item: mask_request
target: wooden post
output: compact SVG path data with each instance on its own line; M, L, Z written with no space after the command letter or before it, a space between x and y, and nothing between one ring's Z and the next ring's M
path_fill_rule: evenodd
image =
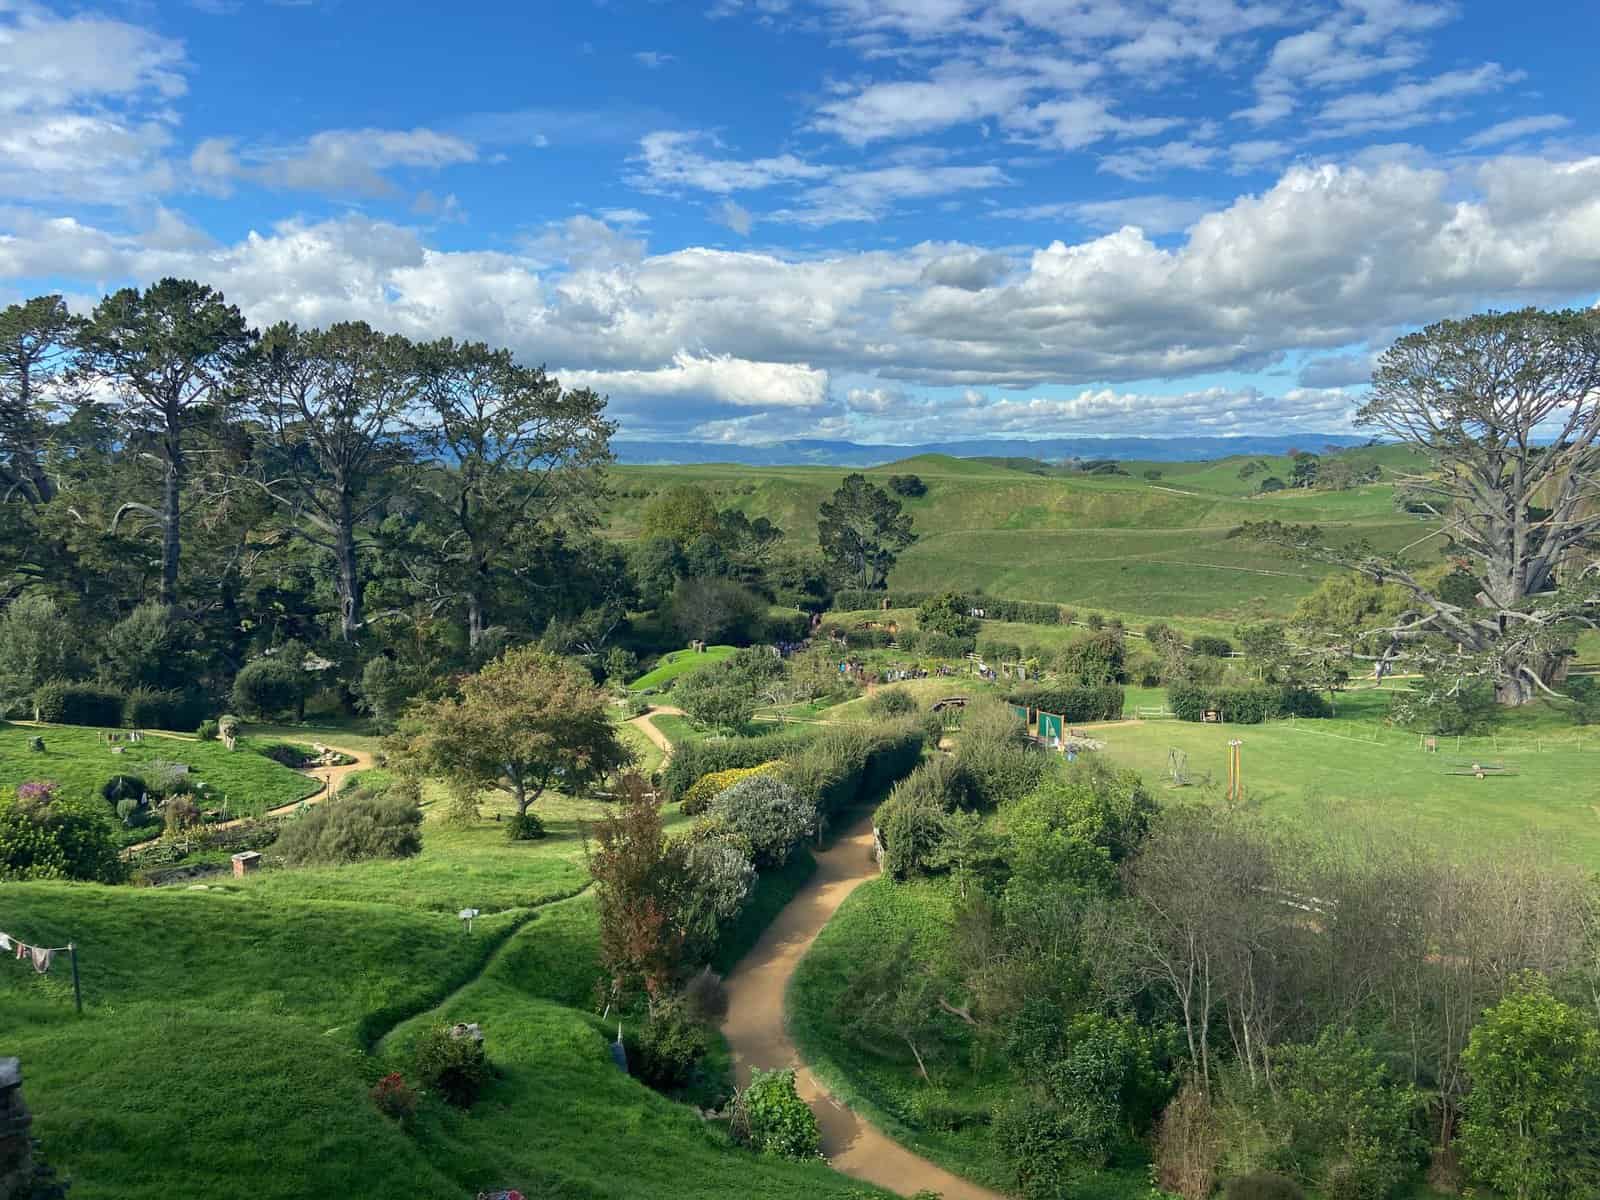
M77 1013L81 1015L83 1010L81 992L81 986L78 961L76 951L75 943L69 943L68 947L74 992L75 1005Z

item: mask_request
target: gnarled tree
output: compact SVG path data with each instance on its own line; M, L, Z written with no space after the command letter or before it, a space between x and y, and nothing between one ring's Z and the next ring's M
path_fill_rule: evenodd
M1430 468L1402 480L1412 507L1436 516L1452 553L1477 585L1471 597L1426 583L1416 562L1363 545L1330 546L1315 527L1247 526L1245 531L1314 559L1350 567L1378 583L1399 585L1411 599L1404 612L1383 628L1388 640L1379 660L1408 659L1455 688L1479 679L1491 682L1499 703L1516 706L1553 690L1576 628L1594 623L1600 592L1593 538L1600 524L1600 312L1525 310L1444 321L1400 339L1382 356L1356 423L1379 429L1428 457Z

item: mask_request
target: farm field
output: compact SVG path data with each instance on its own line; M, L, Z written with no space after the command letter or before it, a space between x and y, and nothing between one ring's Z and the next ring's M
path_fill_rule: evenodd
M311 1195L454 1197L512 1185L531 1195L619 1199L647 1195L856 1199L878 1194L816 1165L758 1158L731 1147L725 1135L615 1070L589 999L598 971L594 907L585 887L579 827L601 811L595 803L556 799L541 809L553 832L545 841L509 846L492 802L471 829L446 830L430 804L421 857L333 870L270 871L249 880L161 890L47 882L5 884L5 928L37 942L80 946L86 1014L74 1017L67 973L0 969L8 1051L24 1057L28 1098L51 1161L74 1179L73 1196L99 1200L231 1195L244 1171L254 1195L287 1198ZM376 1112L366 1091L387 1069L407 1069L409 1044L421 1029L443 1020L480 1021L497 1075L469 1115L426 1101L409 1133ZM751 921L777 909L805 876L803 856L752 907ZM484 910L468 935L454 913L466 904ZM337 743L337 732L302 729L300 734Z

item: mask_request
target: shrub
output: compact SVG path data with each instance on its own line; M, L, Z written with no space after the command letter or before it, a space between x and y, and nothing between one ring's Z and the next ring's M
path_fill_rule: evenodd
M717 796L712 811L730 830L749 838L756 866L782 865L800 842L816 830L818 814L816 801L801 796L791 785L771 774L751 775Z
M1099 631L1105 626L1105 618L1102 613L1092 612L1085 618L1085 623L1090 630Z
M967 600L953 592L945 592L939 596L925 601L918 608L917 616L919 627L924 630L935 631L957 638L968 638L976 634L978 627L978 620L970 615Z
M747 768L790 757L815 739L815 733L805 726L760 736L719 741L688 742L675 748L674 753L663 771L662 788L667 800L680 800L692 785L706 774L731 768Z
M1200 722L1207 710L1219 711L1224 722L1239 724L1254 724L1291 715L1306 717L1329 717L1332 711L1325 698L1304 688L1285 685L1254 685L1243 687L1232 687L1180 682L1167 687L1168 705L1180 720Z
M31 788L27 784L19 785L17 798L0 800L0 880L55 879L87 880L108 883L122 882L126 872L113 844L110 818L103 806L55 796L54 785Z
M923 1128L948 1132L989 1124L992 1118L991 1110L957 1098L943 1088L924 1087L915 1094L910 1102L911 1116Z
M198 739L202 741L210 742L218 740L220 729L218 721L211 719L207 719L200 722L196 730Z
M488 1080L489 1066L482 1041L466 1032L458 1036L451 1025L438 1025L424 1033L414 1049L414 1072L424 1088L438 1092L446 1102L463 1109L472 1107Z
M1000 702L982 701L968 706L964 715L955 756L965 775L969 789L969 802L975 806L994 807L1019 798L1036 786L1045 771L1046 758L1032 747L1026 728L1011 710Z
M348 795L328 798L286 823L278 842L278 850L289 865L335 865L370 858L405 858L420 852L422 814L414 800L361 788Z
M128 796L115 801L114 809L117 817L126 828L134 828L144 823L146 816L146 811L138 797Z
M396 1071L382 1077L370 1091L371 1098L381 1113L403 1123L415 1116L418 1103L417 1093L405 1081L404 1076Z
M1092 686L1125 681L1126 648L1122 637L1113 631L1102 630L1095 633L1077 638L1061 650L1056 656L1054 665L1059 673L1082 684Z
M1164 1190L1190 1200L1208 1200L1214 1190L1217 1167L1222 1148L1221 1133L1216 1115L1202 1087L1192 1077L1183 1086L1161 1116L1152 1145L1157 1184Z
M884 717L903 716L916 712L919 707L916 699L909 690L902 688L890 688L877 692L867 703L866 708L873 716Z
M1191 642L1191 648L1194 655L1224 658L1229 657L1232 652L1231 643L1226 639L1219 637L1202 635L1194 637Z
M664 850L668 888L683 937L682 956L686 962L702 962L711 957L729 924L737 919L757 880L750 840L713 816L696 822L689 837L670 839Z
M180 793L168 797L162 805L162 811L165 836L175 837L200 824L202 819L201 811L193 796L186 793Z
M1031 1096L1017 1098L997 1106L991 1115L992 1134L1011 1170L1018 1189L1027 1200L1054 1200L1067 1194L1072 1161L1070 1150L1071 1132L1061 1111L1052 1105L1039 1103Z
M150 790L143 778L129 774L115 774L108 779L101 789L102 796L114 810L120 801L131 798L136 804Z
M921 647L923 653L940 658L959 658L972 651L975 641L970 637L959 637L940 632L928 632L923 637Z
M707 1023L719 1020L728 1012L728 994L724 979L709 966L705 966L688 980L684 988L683 1000L689 1011L696 1019Z
M204 709L204 701L175 690L162 690L139 686L126 693L124 704L123 723L132 728L143 729L184 730L194 728L200 720Z
M711 772L701 777L685 794L679 808L685 815L700 815L709 809L713 801L730 787L744 779L757 774L769 773L782 767L783 762L775 760L752 767L736 768Z
M925 483L915 473L905 475L891 475L887 481L889 489L899 496L910 498L916 498L925 495L928 489Z
M1108 683L1095 685L1030 684L1015 688L1004 697L1007 703L1062 716L1068 724L1121 720L1125 706L1125 690L1117 685Z
M235 678L232 695L234 706L247 716L262 719L287 716L302 717L306 692L306 673L298 667L277 657L254 660L243 667Z
M820 1154L820 1134L814 1113L796 1091L794 1069L767 1071L756 1069L747 1088L736 1095L734 1129L736 1136L761 1153L797 1159L814 1158Z
M659 1001L637 1035L635 1050L629 1061L635 1067L634 1074L650 1087L660 1091L671 1091L682 1087L690 1081L695 1068L710 1046L706 1028L695 1018L681 999Z
M48 723L115 727L121 725L124 700L122 693L114 689L92 684L52 681L42 685L34 694L35 719Z
M542 840L547 836L547 832L541 820L532 811L518 815L512 815L507 822L507 840L519 841Z
M1306 1200L1306 1195L1299 1185L1287 1177L1266 1171L1257 1171L1246 1175L1233 1178L1226 1183L1223 1193L1225 1200Z
M270 743L256 747L258 753L284 766L298 770L308 761L309 755L306 747L293 743L279 741Z
M935 866L947 834L946 822L949 812L966 804L969 798L968 782L963 768L950 757L937 756L925 761L895 785L875 815L874 824L881 832L885 845L885 869L898 879L927 872Z

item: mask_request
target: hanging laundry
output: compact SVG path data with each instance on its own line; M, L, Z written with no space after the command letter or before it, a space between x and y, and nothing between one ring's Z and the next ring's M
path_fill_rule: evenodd
M11 950L13 945L13 941L9 934L0 931L0 952Z
M32 947L30 951L31 961L37 973L44 974L49 971L55 950L36 947Z

